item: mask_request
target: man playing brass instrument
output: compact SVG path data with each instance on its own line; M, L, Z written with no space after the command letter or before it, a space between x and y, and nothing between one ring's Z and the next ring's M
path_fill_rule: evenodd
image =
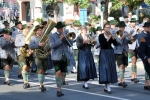
M22 75L24 83L23 87L24 89L29 88L30 88L30 84L28 82L30 71L30 66L33 59L32 53L34 52L30 49L29 48L28 43L29 45L29 41L25 41L26 36L27 38L28 31L28 27L27 25L23 25L22 28L22 33L24 34L18 34L16 37L15 42L15 46L19 48L20 48L20 55L18 57L18 61L22 70Z
M47 58L43 59L37 57L37 56L36 54L35 62L37 67L38 75L38 79L40 84L40 88L38 89L41 89L41 93L42 92L46 91L46 89L43 84L45 77L45 71L46 71L48 66L48 62ZM39 25L38 24L35 28L34 33L35 31L35 35L31 37L29 47L33 50L40 49L38 48L42 48L46 45L45 44L44 42L40 42L39 44L39 42L42 36L42 29L44 28Z
M12 69L15 57L15 55L14 51L15 53L14 48L15 48L14 43L14 39L12 39L12 37L10 35L10 31L6 28L5 27L2 31L3 37L0 38L0 43L1 51L0 52L2 52L3 50L3 52L0 56L2 62L2 66L4 70L4 74L5 78L4 84L10 85L9 78L10 74L10 70Z
M120 21L118 25L119 29L116 33L116 38L120 40L121 42L117 44L119 45L114 48L114 52L116 56L117 63L119 68L120 79L118 85L124 87L128 86L127 85L125 82L124 78L125 68L126 67L128 66L128 44L130 41L128 37L128 33L125 31L125 27L126 25L124 21Z
M61 88L63 84L65 76L66 71L67 73L68 60L70 59L69 46L71 45L69 45L72 41L66 39L65 34L63 34L64 28L66 25L64 23L60 22L59 21L55 27L57 28L57 32L54 32L56 33L50 35L50 46L52 50L51 55L51 59L53 60L53 64L55 69L56 75L55 77L57 86L57 94L55 94L59 97L63 96L64 95L61 90ZM67 42L70 41L70 43Z

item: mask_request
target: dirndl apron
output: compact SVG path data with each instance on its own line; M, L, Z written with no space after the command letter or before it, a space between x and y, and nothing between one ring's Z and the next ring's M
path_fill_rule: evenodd
M99 57L100 61L99 59L99 82L100 84L113 83L117 83L118 81L116 68L115 59L114 50L112 49L101 49L101 51Z
M83 50L79 50L78 55L78 65L77 72L78 70L77 77L78 82L79 81L83 81L87 80L88 81L90 79L98 78L97 77L96 69L92 53L90 49L90 48L87 47Z

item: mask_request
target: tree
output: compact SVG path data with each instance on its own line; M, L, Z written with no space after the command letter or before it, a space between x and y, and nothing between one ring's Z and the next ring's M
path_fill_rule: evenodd
M79 3L79 0L64 0L62 1L70 5L76 5L80 7L81 8L88 8L89 6L89 0L81 0L81 3Z
M41 1L45 4L49 4L53 3L57 4L58 2L58 0L43 0Z
M91 24L94 25L98 22L99 24L100 22L101 16L100 15L98 16L94 15L90 15L91 20L92 20Z
M123 6L128 6L130 12L134 12L132 11L135 9L139 6L145 1L143 0L109 0L111 1L113 5L112 9L116 10L121 8ZM148 1L150 0L146 0Z
M150 0L144 0L145 3L149 5L150 5Z

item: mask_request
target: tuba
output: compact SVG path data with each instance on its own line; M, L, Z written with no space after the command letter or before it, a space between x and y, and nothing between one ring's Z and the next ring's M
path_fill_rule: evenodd
M43 59L47 58L48 55L50 50L49 39L49 35L51 31L56 25L56 23L49 19L45 30L44 31L42 36L39 42L44 42L45 44L45 46L41 48L37 49L35 49L35 54L37 58Z
M21 47L20 50L20 55L24 56L25 57L29 57L30 56L29 51L30 51L29 47L27 43L29 43L29 42L31 38L34 34L34 32L35 26L39 24L38 22L34 22L34 25L31 29L27 35L25 39L25 46Z

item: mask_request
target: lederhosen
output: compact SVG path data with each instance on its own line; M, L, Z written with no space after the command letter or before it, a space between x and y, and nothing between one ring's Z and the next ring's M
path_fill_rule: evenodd
M66 56L64 52L63 52L61 60L53 60L53 64L55 68L55 72L56 72L60 70L62 71L60 72L65 72L63 73L68 72L67 65L68 67L68 61Z
M47 71L48 67L48 56L45 58L38 58L36 55L35 59L35 63L37 67L37 71L42 70ZM38 38L38 37L37 36L37 38Z
M24 65L28 65L26 66L31 67L33 59L33 54L32 54L28 57L24 57L21 53L18 57L18 59L21 69ZM28 47L27 49L29 49Z
M1 59L1 66L4 67L7 65L8 65L12 68L13 67L14 59L12 58L10 53L9 52L6 59ZM7 44L3 47L6 48L7 48L12 45Z

